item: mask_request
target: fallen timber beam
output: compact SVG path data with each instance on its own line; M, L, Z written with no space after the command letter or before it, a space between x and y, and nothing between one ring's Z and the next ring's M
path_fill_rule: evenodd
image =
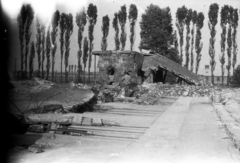
M90 128L75 127L70 127L72 126L68 127L67 128L67 129L71 129L85 131L103 131L114 132L118 132L133 133L137 133L142 134L145 132L141 131L135 131L129 130L115 129L117 128L113 129L105 128L104 127L100 128L88 127Z
M91 136L96 136L105 137L116 138L131 139L138 139L138 137L135 137L135 135L131 136L127 135L128 136L121 136L115 135L105 134L107 135L101 134L97 134L89 131L83 130L67 129L61 128L57 128L59 129L50 129L47 131L52 131L59 132L59 131L67 133L75 133ZM137 135L137 136L141 136L139 135Z

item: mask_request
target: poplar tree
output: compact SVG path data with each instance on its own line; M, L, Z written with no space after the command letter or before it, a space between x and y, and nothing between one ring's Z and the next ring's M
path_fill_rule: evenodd
M31 35L32 33L30 29L34 16L34 12L33 9L30 4L27 4L26 7L26 21L24 33L25 35L25 72L27 75L27 66L28 60L29 46Z
M121 29L120 41L121 43L121 50L123 51L125 48L126 42L127 36L126 38L125 26L127 18L127 16L126 5L123 5L118 13L118 18Z
M68 82L68 70L67 72L68 65L68 61L70 54L70 38L73 32L73 17L71 13L70 13L66 15L65 20L66 29L65 36L65 63L64 61L65 65L65 82Z
M51 62L50 58L51 54L50 56L51 50L51 44L50 31L50 27L48 27L46 39L46 61L47 59L46 66L46 71L47 73L46 80L48 80L50 69L51 63L49 62Z
M103 35L102 38L101 49L102 51L106 51L107 49L107 39L109 32L109 24L110 20L108 16L109 15L107 15L103 17L102 20L102 31Z
M64 53L65 48L64 50L65 37L64 37L66 30L66 19L65 21L66 17L66 14L64 13L62 13L60 17L59 28L60 26L60 39L59 37L60 41L60 45L61 59L61 84L62 82L62 64Z
M233 60L232 58L233 62L232 60L233 74L235 70L235 66L237 61L237 53L238 47L236 39L237 34L238 20L239 20L238 13L238 9L234 9L233 18L233 32L232 36L233 44Z
M42 50L42 54L41 59L42 57L42 63L41 61L42 65L41 68L42 66L42 77L44 80L44 67L45 53L46 52L45 47L45 27L43 24L41 27L42 39L41 37L42 43L42 47L41 45Z
M115 38L114 36L115 44L115 50L119 50L120 48L119 32L118 19L118 14L116 13L114 14L114 18L112 24L112 25L115 31Z
M221 38L221 43L220 41L221 48L221 52L220 61L221 65L222 77L222 85L224 82L224 76L225 68L224 70L225 58L225 51L226 35L226 27L228 18L228 14L229 6L225 5L221 8L220 17L221 15L221 22L220 24L222 29Z
M186 32L186 45L185 50L186 60L185 67L188 69L190 58L189 60L189 55L190 39L190 35L189 37L190 31L190 25L192 18L192 9L189 9L187 13L187 15L185 21L187 31Z
M187 13L188 10L187 9L185 6L181 6L183 7L177 9L176 16L176 25L179 33L180 39L180 63L183 64L182 61L183 63L183 50L184 38L183 40L184 32L185 20Z
M93 33L94 31L94 27L97 21L97 8L95 4L94 6L91 2L88 7L87 14L88 17L87 18L89 22L88 36L89 38L89 51L88 68L88 79L90 83L90 71L92 59L92 55L93 45L94 47L93 43L94 37Z
M233 14L234 10L233 7L229 6L228 22L228 26L227 41L228 49L227 47L228 62L227 69L228 73L227 78L227 85L229 85L230 81L230 74L231 64L232 48L233 42L232 38L232 34L233 18Z
M204 24L204 15L201 11L200 13L198 13L197 17L196 26L196 30L195 45L196 59L196 63L195 72L197 75L201 59L202 54L201 53L203 45L203 43L201 41L202 37L201 30Z
M36 38L36 43L35 43L38 59L38 69L37 73L38 71L37 75L38 77L40 76L41 66L41 59L42 47L41 49L42 39L41 41L42 37L42 33L40 21L38 17L36 19L36 31L37 29Z
M81 11L76 14L76 23L78 27L78 44L79 48L77 56L78 60L78 71L77 69L78 75L78 81L80 81L81 75L80 77L81 68L81 64L82 48L82 43L84 28L87 22L86 15L84 7Z
M88 41L87 37L84 38L83 51L83 55L82 60L83 58L84 72L84 84L86 84L85 75L85 71L87 63L88 57L88 52L89 48L88 45Z
M35 55L35 48L34 43L32 40L31 46L29 60L29 77L31 80L33 72L33 65L34 67L33 62Z
M209 20L208 26L209 26L210 31L209 48L210 63L211 71L212 84L214 84L214 72L216 64L215 57L215 41L216 31L215 27L218 21L218 15L219 5L216 3L210 5L208 14Z
M129 15L128 17L130 25L130 42L131 44L130 47L131 52L133 49L135 38L135 24L137 20L138 15L138 11L136 6L135 4L131 4L129 10Z
M191 41L191 63L190 61L191 66L190 69L193 73L194 65L194 50L193 52L194 46L194 40L195 36L194 38L195 32L195 27L197 20L197 12L194 10L192 14L192 23L191 38L192 36Z
M52 50L52 82L54 79L54 75L55 59L55 55L57 48L57 43L56 39L58 35L58 27L60 18L60 14L58 10L54 12L51 23L52 27L51 36L52 47L53 45Z

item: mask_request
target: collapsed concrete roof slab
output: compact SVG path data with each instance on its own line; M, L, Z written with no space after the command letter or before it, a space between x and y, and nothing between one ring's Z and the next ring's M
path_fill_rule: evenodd
M179 64L161 55L157 54L144 54L144 59L142 69L144 69L142 70L156 67L154 68L160 67L170 72L186 81L186 82L190 84L198 85L200 84L200 80L199 76L185 68L186 67L183 67Z

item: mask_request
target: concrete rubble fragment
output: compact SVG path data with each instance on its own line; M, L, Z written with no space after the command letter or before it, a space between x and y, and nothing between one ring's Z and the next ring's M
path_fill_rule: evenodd
M43 149L40 145L34 144L30 146L29 145L28 150L29 152L38 153L42 153L43 151Z

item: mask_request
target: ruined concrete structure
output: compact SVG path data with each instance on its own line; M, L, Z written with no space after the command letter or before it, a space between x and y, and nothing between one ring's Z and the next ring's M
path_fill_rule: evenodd
M114 82L120 82L120 81L124 74L124 71L128 71L131 77L132 82L137 83L139 82L140 78L141 77L138 77L139 70L141 70L144 57L143 54L133 51L95 51L91 54L100 56L99 57L98 65L99 71L99 78L96 80L101 83L106 83L110 80L111 76L114 76Z
M177 63L161 55L157 54L146 54L133 51L95 51L91 54L99 56L98 66L99 70L99 76L97 81L101 83L109 83L109 81L113 80L113 82L120 82L124 74L124 71L128 71L131 77L133 83L137 83L139 84L145 80L150 76L148 72L150 72L153 76L153 82L161 82L165 83L166 76L169 71L171 73L178 77L178 82L183 81L191 85L200 85L200 80L199 76L193 73L184 67Z

